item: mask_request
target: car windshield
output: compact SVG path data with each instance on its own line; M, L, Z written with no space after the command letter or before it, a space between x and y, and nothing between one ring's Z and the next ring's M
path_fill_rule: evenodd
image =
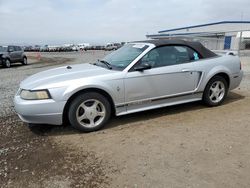
M0 52L7 52L7 47L3 46L0 46Z
M148 45L142 44L126 44L126 45L111 53L105 57L104 56L103 61L108 62L112 68L119 70L123 70L124 69L136 58L143 52L148 48Z

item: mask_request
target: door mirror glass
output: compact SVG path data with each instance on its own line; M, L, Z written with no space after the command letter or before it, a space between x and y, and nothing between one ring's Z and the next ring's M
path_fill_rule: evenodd
M9 48L8 51L9 52L13 52L15 50L13 48Z
M144 63L140 64L134 67L134 70L137 71L141 71L149 69L151 69L151 65L147 63Z

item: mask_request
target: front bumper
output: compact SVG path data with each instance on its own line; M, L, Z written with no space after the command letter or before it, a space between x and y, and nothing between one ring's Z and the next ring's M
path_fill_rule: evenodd
M61 125L63 122L63 110L66 103L66 101L54 101L53 99L43 100L24 100L19 97L21 96L15 96L14 101L15 110L18 115L22 121L29 123L36 124L44 124Z

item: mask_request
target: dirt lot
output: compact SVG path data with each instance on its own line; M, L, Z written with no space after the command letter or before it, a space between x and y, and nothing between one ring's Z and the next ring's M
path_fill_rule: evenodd
M88 62L104 56L106 52L84 52L83 54L79 53L44 53L39 61L36 53L29 54L29 66L14 66L10 69L0 68L0 177L1 187L142 187L193 187L212 188L217 187L221 188L250 187L250 75L250 58L242 58L245 75L240 88L230 92L224 105L213 108L206 108L199 102L175 106L119 117L113 118L108 126L104 129L95 133L82 134L76 131L69 126L40 126L30 129L18 119L13 110L12 99L18 87L19 82L28 76L37 72L62 65Z

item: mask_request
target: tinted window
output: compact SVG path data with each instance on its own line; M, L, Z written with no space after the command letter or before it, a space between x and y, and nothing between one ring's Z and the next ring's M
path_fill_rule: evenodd
M199 56L201 55L197 53L197 52L190 48L188 48L189 53L190 57L191 62L192 61L195 61L200 59L203 57Z
M21 51L21 47L17 46L14 47L15 51Z
M140 63L147 63L151 65L153 67L160 67L165 66L176 65L181 64L200 59L200 57L198 53L191 49L185 46L166 46L162 47L156 48L152 50L142 58Z
M7 52L7 47L5 46L0 46L0 52Z

